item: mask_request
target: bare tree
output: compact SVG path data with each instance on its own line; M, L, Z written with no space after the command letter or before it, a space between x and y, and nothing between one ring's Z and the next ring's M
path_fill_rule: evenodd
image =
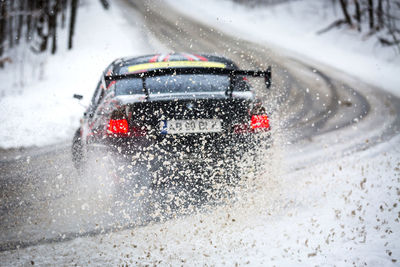
M373 0L368 0L368 7L369 23L369 27L371 31L374 29L374 9Z
M51 9L49 17L49 28L50 34L52 38L52 46L51 53L54 54L56 53L57 47L57 19L59 11L60 5L60 0L54 0L56 1L52 3Z
M0 1L0 60L3 56L5 44L6 30L5 31L6 23L6 2L2 1ZM0 62L0 67L3 67L4 65L2 59Z
M354 0L355 10L355 17L357 21L357 27L358 31L361 31L361 13L360 4L358 0Z
M347 0L340 0L341 7L344 15L345 16L345 20L347 23L348 24L352 26L353 24L347 8L348 5Z
M14 16L13 18L12 14L14 11L14 6L15 2L14 1L10 1L9 3L8 1L8 29L7 29L9 36L8 38L9 48L13 48L14 44L14 35L13 22Z
M100 2L102 5L104 9L108 9L110 5L108 1L109 0L100 0Z
M78 0L72 0L71 3L71 16L70 21L68 45L68 49L72 49L73 43L73 38L75 26L76 17L78 2Z
M398 25L400 22L400 0L354 0L350 2L347 0L339 0L342 13L342 18L335 21L325 28L319 31L318 34L324 33L333 28L341 26L342 24L346 24L351 28L356 27L359 32L362 33L362 24L368 24L368 32L365 33L366 36L376 35L381 44L386 46L395 45L400 46L400 26ZM338 0L332 0L333 3ZM352 16L349 14L355 14Z
M383 10L383 0L378 0L378 4L376 12L378 23L378 27L377 25L378 30L382 29L384 24L384 22L383 15L384 17Z
M28 45L34 53L40 53L49 51L54 55L58 49L58 42L57 44L59 25L60 23L62 28L66 27L67 12L70 12L69 20L68 39L67 47L71 50L76 25L75 24L79 4L79 0L0 0L0 68L2 68L5 62L11 62L5 59L9 49L13 49L23 43ZM101 0L103 7L108 8L110 3L106 0Z
M28 0L27 2L26 9L26 41L28 42L32 39L31 37L32 21L32 17L34 12L35 6L33 1Z
M66 18L67 3L67 0L60 0L61 2L61 27L64 29L65 28Z
M397 6L397 10L400 11L400 1L398 2L394 1L394 6L392 7L391 2L390 0L387 0L386 5L386 16L386 25L385 25L392 39L391 40L386 38L380 38L381 43L385 45L396 45L398 49L398 50L400 54L400 41L399 39L400 29L398 26L397 28L397 23L400 19L396 16L392 16L391 13L392 8L395 10Z
M18 8L19 15L18 13L17 28L16 40L17 46L20 42L22 32L23 22L23 13L25 5L25 0L20 0Z

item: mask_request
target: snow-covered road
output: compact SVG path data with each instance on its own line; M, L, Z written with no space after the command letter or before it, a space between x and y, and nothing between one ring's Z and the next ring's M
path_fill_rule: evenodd
M130 14L142 14L143 24L138 23L147 35L147 42L159 52L180 51L218 53L231 58L243 68L262 68L271 63L273 68L274 85L270 92L262 93L266 103L273 112L272 118L275 144L267 158L270 168L263 173L248 174L248 190L241 192L235 202L211 208L206 211L162 222L159 215L151 216L136 206L129 212L116 209L106 185L107 181L82 181L77 178L71 165L67 146L44 149L39 153L29 152L21 158L0 162L2 200L0 262L10 265L29 263L48 265L58 264L99 265L133 264L190 265L214 264L291 265L385 265L396 264L400 259L399 192L400 166L399 139L400 119L400 100L394 96L323 65L316 65L286 57L262 45L231 36L189 18L159 1L147 5L139 1L118 0L114 3L120 10L123 19L136 26L139 18ZM91 192L79 189L88 184ZM137 220L139 212L144 220Z

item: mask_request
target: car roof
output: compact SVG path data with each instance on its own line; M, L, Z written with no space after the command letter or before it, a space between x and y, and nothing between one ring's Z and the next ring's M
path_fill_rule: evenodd
M157 53L159 54L154 54L137 57L127 57L118 59L113 62L113 68L112 72L115 74L122 74L138 72L143 72L150 69L156 69L180 67L218 67L232 69L238 69L235 63L229 59L221 56L201 53L198 54L194 53Z

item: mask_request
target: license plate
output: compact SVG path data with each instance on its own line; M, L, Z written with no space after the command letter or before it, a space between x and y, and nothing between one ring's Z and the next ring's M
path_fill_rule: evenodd
M160 128L162 134L175 134L196 133L220 132L222 131L221 119L197 119L195 120L165 120L161 121Z

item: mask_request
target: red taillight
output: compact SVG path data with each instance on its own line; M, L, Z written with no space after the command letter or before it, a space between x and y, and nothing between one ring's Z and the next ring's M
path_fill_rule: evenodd
M129 130L128 122L126 119L122 119L116 120L111 119L109 123L108 131L112 134L128 134Z
M259 132L268 131L270 130L269 117L265 114L261 115L252 115L251 119L250 124L246 123L240 124L235 124L233 128L233 132L236 134L242 134Z
M251 127L253 130L258 129L262 129L266 130L270 128L268 116L264 114L265 115L252 115L251 120Z

